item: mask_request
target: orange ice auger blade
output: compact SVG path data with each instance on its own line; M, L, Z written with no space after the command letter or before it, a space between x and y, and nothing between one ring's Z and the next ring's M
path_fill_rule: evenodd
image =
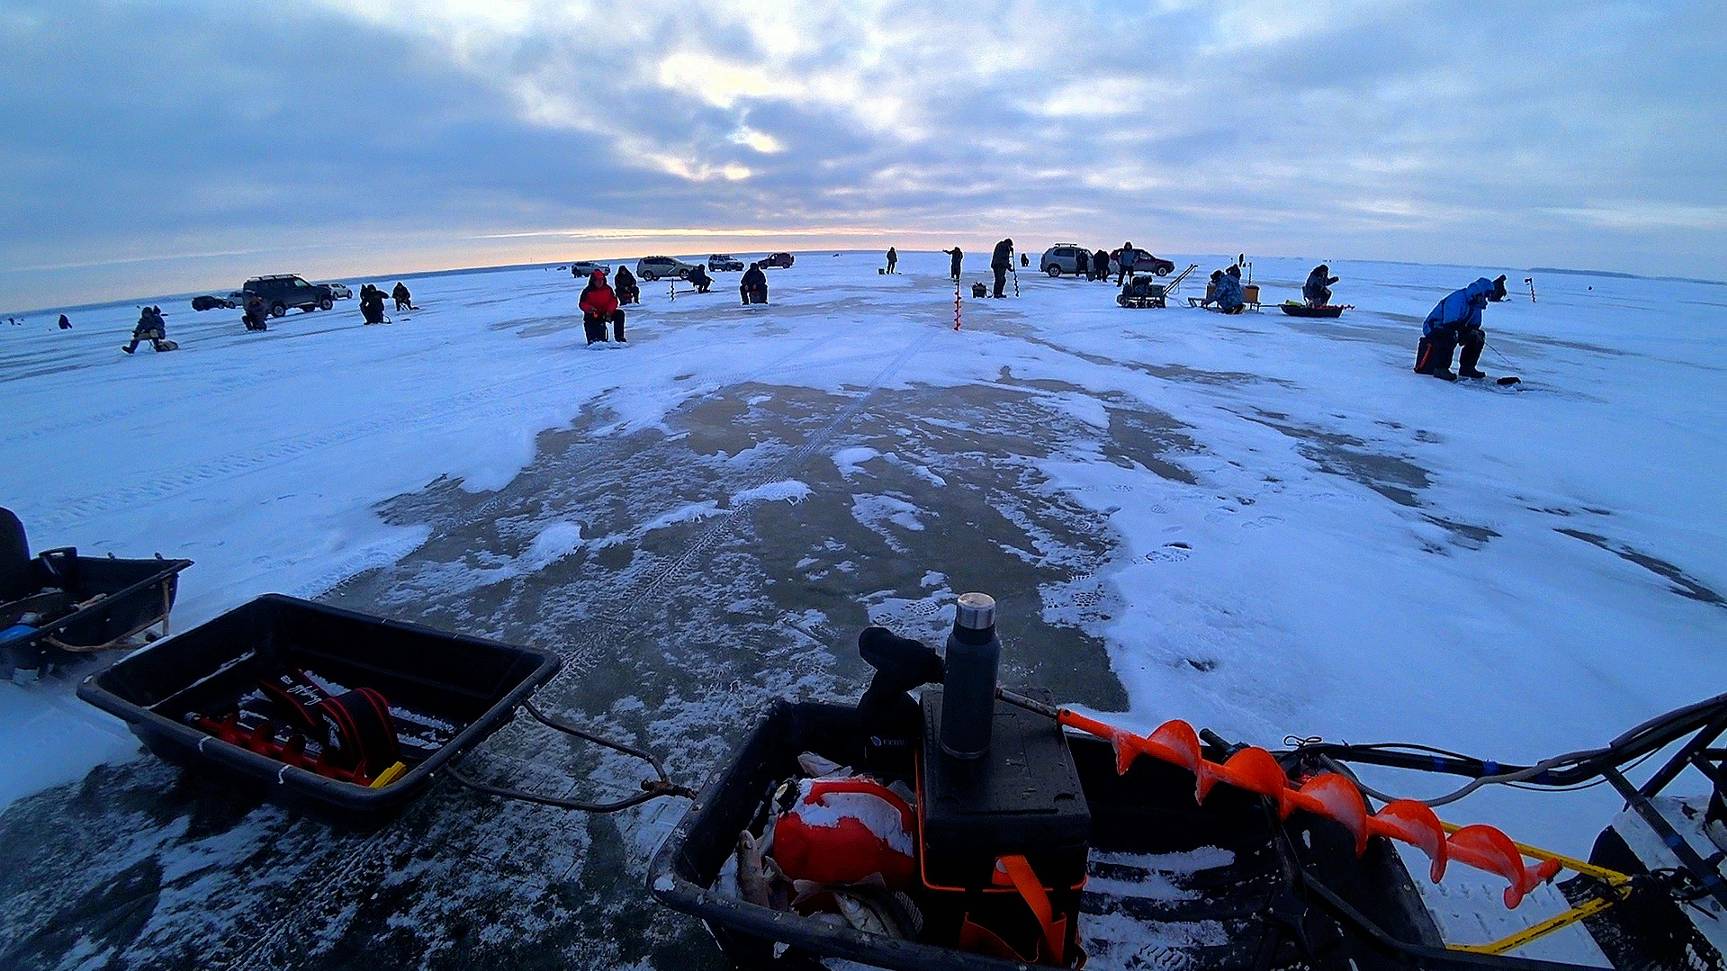
M1199 738L1190 723L1179 720L1170 720L1159 726L1148 739L1149 747L1164 753L1158 757L1198 774L1203 762Z
M1447 839L1444 826L1430 807L1414 800L1394 800L1370 816L1358 786L1341 773L1320 773L1295 789L1275 757L1260 747L1241 747L1221 765L1204 758L1197 734L1189 723L1173 719L1160 725L1149 737L1142 737L1064 708L1053 712L1060 724L1109 741L1114 748L1118 772L1125 773L1140 754L1194 772L1196 801L1203 802L1218 782L1277 801L1280 818L1286 818L1297 809L1337 822L1353 835L1357 854L1364 853L1369 836L1379 836L1404 842L1425 852L1431 861L1430 878L1439 883L1451 859L1505 878L1509 884L1503 895L1507 906L1514 909L1533 888L1551 879L1562 866L1557 860L1548 860L1530 869L1511 838L1492 826L1474 825L1458 829Z
M1504 877L1510 884L1503 893L1507 908L1516 908L1527 893L1557 873L1560 866L1557 861L1550 860L1533 869L1526 866L1521 853L1511 839L1495 827L1477 824L1463 827L1452 834L1448 842L1450 856L1470 866Z
M1395 800L1382 807L1369 821L1369 829L1373 834L1401 841L1425 852L1431 860L1430 877L1432 882L1438 883L1443 877L1449 857L1446 835L1436 813L1426 804L1412 800Z
M1068 709L1060 709L1057 714L1058 724L1079 730L1110 742L1116 758L1116 767L1118 774L1125 774L1140 751L1139 744L1142 740L1133 734Z
M1305 782L1293 796L1299 808L1337 822L1350 832L1354 840L1355 853L1358 857L1366 851L1369 834L1368 814L1364 799L1355 784L1340 774L1329 772L1317 775Z
M1272 799L1277 803L1280 818L1286 818L1293 807L1287 799L1288 783L1284 770L1268 752L1261 748L1250 747L1237 750L1215 773L1215 778L1237 788Z

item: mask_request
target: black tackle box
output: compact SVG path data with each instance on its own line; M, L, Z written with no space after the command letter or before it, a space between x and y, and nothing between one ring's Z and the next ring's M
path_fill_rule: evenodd
M918 775L920 836L924 883L933 890L990 888L998 857L1023 854L1045 886L1077 889L1084 882L1091 825L1090 811L1062 729L1053 719L996 700L989 751L975 760L958 760L942 752L939 742L943 692L933 686L922 695L923 739ZM1027 692L1033 698L1050 703L1050 692L1040 689Z

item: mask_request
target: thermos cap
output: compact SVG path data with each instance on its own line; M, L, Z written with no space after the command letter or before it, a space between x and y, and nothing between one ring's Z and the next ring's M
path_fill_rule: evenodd
M970 592L961 595L958 600L955 622L956 629L987 630L994 626L996 604L994 598L986 594L978 592Z

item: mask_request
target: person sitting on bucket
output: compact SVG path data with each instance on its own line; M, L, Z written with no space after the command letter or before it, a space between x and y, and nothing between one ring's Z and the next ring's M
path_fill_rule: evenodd
M580 296L579 305L583 312L584 328L588 344L607 341L606 324L612 323L617 343L627 342L624 335L625 312L620 309L617 297L606 281L606 273L596 268L590 275L589 282Z
M688 278L689 282L696 286L696 293L708 293L710 289L712 280L708 275L706 269L698 263L691 271Z
M1485 344L1485 334L1482 328L1482 312L1487 303L1503 301L1506 296L1506 278L1503 274L1492 281L1482 277L1467 286L1449 294L1428 314L1423 323L1423 335L1419 342L1415 371L1453 382L1460 376L1479 379L1487 376L1475 367ZM1457 374L1450 370L1453 350L1462 345Z
M1204 295L1199 305L1202 308L1207 307L1215 302L1218 282L1224 275L1221 270L1211 272Z
M61 312L58 319L58 325L59 329L64 330L72 329L72 325L67 315Z
M396 311L412 310L419 309L412 306L410 292L403 283L398 282L393 289L391 294L394 301Z
M243 312L243 323L247 331L262 331L267 330L267 319L268 313L262 298L258 293L249 293L245 302Z
M1325 264L1320 264L1311 271L1302 288L1303 297L1309 307L1319 307L1328 305L1333 292L1328 288L1339 281L1338 277L1330 275L1329 267Z
M583 313L584 329L588 344L607 341L606 323L611 323L614 331L613 339L620 343L627 343L624 334L625 312L621 309L617 295L607 282L605 268L593 270L579 300L579 306Z
M639 286L636 279L627 266L621 264L617 267L614 279L614 289L620 305L638 304L640 300Z
M1232 266L1216 279L1213 296L1219 310L1226 314L1239 314L1244 310L1245 304L1238 269Z
M743 276L740 283L740 294L743 304L766 304L768 297L768 289L766 276L761 267L759 262L753 262Z
M369 283L362 286L359 296L359 305L365 325L382 324L385 320L384 295L380 288Z
M166 348L165 319L159 307L149 306L143 308L132 335L130 343L122 348L124 353L133 354L141 342L150 341L153 350L160 352Z

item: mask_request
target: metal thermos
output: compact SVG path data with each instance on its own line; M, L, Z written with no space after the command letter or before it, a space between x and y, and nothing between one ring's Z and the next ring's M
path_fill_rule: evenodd
M985 754L990 744L1001 647L995 628L995 600L987 594L964 593L958 601L954 626L947 641L940 735L941 748L947 755L962 759L975 759Z

